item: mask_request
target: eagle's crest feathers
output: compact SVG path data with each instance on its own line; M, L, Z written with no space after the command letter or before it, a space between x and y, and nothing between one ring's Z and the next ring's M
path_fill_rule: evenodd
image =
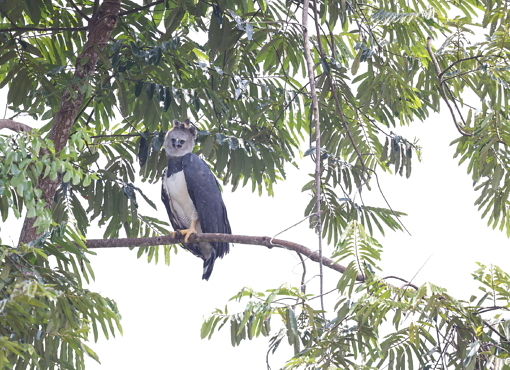
M187 118L182 122L180 122L180 121L176 119L173 121L174 129L181 129L189 131L190 134L195 138L197 133L195 128L191 123L191 121Z

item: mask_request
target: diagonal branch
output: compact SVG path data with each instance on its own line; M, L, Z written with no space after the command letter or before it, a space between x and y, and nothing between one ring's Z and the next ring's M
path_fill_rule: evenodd
M77 12L81 17L88 21L91 19L80 9L79 8L73 0L70 0L70 2L72 6Z
M0 130L4 128L9 129L16 132L28 132L32 130L32 128L31 127L27 125L13 120L7 119L0 119Z
M160 0L153 2L140 7L134 8L120 13L120 16L124 16L129 14L136 13L140 12L142 10L147 9L154 6L162 3L166 1L164 0Z
M309 259L341 273L345 273L346 267L337 263L332 259L322 256L318 253L302 245L289 241L263 236L257 236L237 235L213 233L207 233L203 234L194 234L190 236L189 242L224 242L240 244L247 244L265 246L269 248L277 247L290 250L307 257ZM136 238L98 239L91 239L87 240L86 244L89 249L108 248L120 248L143 247L162 245L167 245L181 243L182 239L171 237L173 236L157 236L159 237ZM356 280L362 282L364 281L364 277L358 273Z
M441 69L434 53L432 49L432 38L428 37L427 41L426 48L433 63L437 76L439 82L438 84L439 92L442 98L446 104L449 110L455 125L459 133L464 136L472 136L472 134L465 132L457 120L455 113L446 94L444 86L444 80L443 78L444 72L448 70L451 66L444 71L441 71Z

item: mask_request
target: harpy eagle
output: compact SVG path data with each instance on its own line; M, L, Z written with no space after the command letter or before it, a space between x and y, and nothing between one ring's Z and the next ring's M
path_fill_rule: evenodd
M168 164L162 175L162 200L165 206L174 230L179 231L184 237L183 247L204 260L202 279L208 280L212 272L216 258L222 257L229 252L229 243L221 242L203 242L187 243L190 235L198 233L217 233L232 234L226 210L217 181L207 164L192 151L195 144L196 131L187 118L184 122L174 121L174 126L165 136L164 146L168 160ZM175 237L175 231L171 234Z

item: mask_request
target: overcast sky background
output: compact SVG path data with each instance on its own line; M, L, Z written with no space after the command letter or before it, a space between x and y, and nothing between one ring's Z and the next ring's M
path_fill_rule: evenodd
M117 300L123 317L124 336L111 341L102 341L96 348L103 363L102 367L89 360L89 369L99 370L123 367L127 369L145 368L168 369L173 368L264 369L268 340L264 338L242 342L240 347L231 348L229 324L210 340L199 340L202 317L217 308L223 308L229 298L245 286L260 290L274 288L287 283L299 287L302 270L296 255L286 250L236 244L223 260L218 260L209 283L201 280L201 260L182 250L173 258L170 266L147 264L144 259L137 260L133 250L102 250L92 259L97 281L90 288ZM396 128L395 132L409 139L419 136L423 151L423 163L414 163L411 179L388 175L381 176L382 190L393 208L409 215L402 220L412 236L400 232L378 238L384 247L381 276L395 275L419 284L429 281L445 288L458 299L467 299L478 291L470 273L477 269L476 260L485 264L496 264L510 272L508 240L503 233L489 229L473 204L477 196L464 166L459 167L453 157L454 149L448 145L458 135L447 115L435 115L424 123L416 123L412 129ZM303 219L303 212L309 200L309 194L300 192L313 170L313 164L307 156L301 163L298 171L289 165L287 181L277 184L273 198L251 194L251 188L240 189L233 193L225 186L224 195L233 232L244 235L274 235ZM277 237L316 249L317 240L306 221ZM270 360L273 369L280 368L293 352L285 342ZM318 291L317 264L307 261L308 292ZM325 291L334 288L339 277L337 273L326 269ZM372 203L368 194L364 194L366 204L385 206L381 196L374 190ZM331 293L326 303L334 304L339 295ZM158 215L166 219L165 209L161 206ZM326 246L326 256L332 251L332 246ZM159 185L153 185L155 194L160 191ZM245 303L233 307L242 310ZM273 321L273 327L278 330L280 326Z
M159 369L182 368L264 369L268 339L263 337L241 343L240 347L232 348L229 324L210 340L200 340L200 329L203 317L217 308L223 308L230 297L246 286L262 291L285 284L299 286L302 270L295 254L282 249L269 249L260 246L234 245L224 259L217 261L210 281L201 281L202 261L180 248L178 255L172 254L171 266L147 264L145 257L137 260L136 252L125 249L96 250L97 256L90 257L97 278L89 288L115 300L121 312L124 335L91 345L101 358L102 366L89 359L87 370L154 368ZM407 213L402 222L413 236L400 232L377 237L384 247L380 276L395 275L419 284L428 281L448 289L449 293L462 300L478 292L470 274L477 268L475 261L497 265L510 272L508 240L503 233L489 229L473 204L477 197L464 165L459 167L453 157L454 149L448 145L458 135L448 115L434 115L424 123L417 122L410 128L397 128L392 131L411 140L418 136L423 150L423 163L414 162L411 179L390 175L380 175L382 188L393 209ZM288 179L276 185L274 198L252 194L250 185L231 193L229 186L224 186L224 197L233 231L237 234L273 236L301 220L310 195L300 191L313 169L313 162L307 157L299 162L300 170L288 165ZM306 221L278 236L316 250L317 240ZM167 215L159 200L160 184L144 185L144 191L158 206L158 212L152 213L167 221ZM270 361L273 368L280 368L293 353L285 341ZM21 224L10 219L7 225L2 225L2 240L17 240ZM318 292L317 263L307 261L308 292ZM366 205L385 206L382 198L375 189L371 194L363 192ZM325 268L325 291L334 288L339 274ZM229 312L241 311L245 303L229 305ZM338 294L332 292L325 303L334 304ZM90 238L101 238L102 230L91 233ZM140 200L142 212L152 210ZM332 251L332 246L325 246L326 256ZM281 326L273 319L273 330Z

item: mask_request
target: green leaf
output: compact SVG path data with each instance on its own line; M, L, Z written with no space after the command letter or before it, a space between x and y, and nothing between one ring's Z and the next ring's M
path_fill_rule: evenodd
M64 66L59 66L50 70L46 75L49 77L56 75L66 69L67 66L63 65Z
M144 81L142 80L138 80L135 86L135 92L134 90L135 97L139 97L141 93L143 87Z
M211 329L215 320L215 318L216 317L212 316L203 322L201 329L201 339L203 339L210 335L211 331Z
M40 1L31 1L29 0L24 2L28 14L34 26L36 26L39 24L41 17L41 11L40 7L41 3Z
M155 84L150 82L147 82L146 85L146 91L148 99L151 100L153 97L155 90Z
M193 106L196 112L198 113L200 110L200 100L198 95L198 91L195 90L193 98Z
M140 137L138 154L138 158L140 166L143 167L145 164L148 158L149 153L149 149L148 138L147 140L144 136Z
M73 174L71 173L73 172L67 171L64 175L62 180L64 184L65 183L69 183L69 181L70 181Z
M466 370L472 370L475 368L477 357L476 355L478 351L480 344L478 341L474 341L468 346L467 351L466 357L463 360L463 366L464 366Z
M201 151L203 155L207 158L209 158L214 144L214 136L210 135L209 135L205 141L205 142L202 143L201 147Z
M165 87L164 102L163 108L163 112L166 112L169 108L171 104L172 100L172 93L170 88L169 87Z
M362 53L361 49L360 51L358 51L357 55L352 64L351 69L351 73L352 75L356 75L358 71L360 65Z

